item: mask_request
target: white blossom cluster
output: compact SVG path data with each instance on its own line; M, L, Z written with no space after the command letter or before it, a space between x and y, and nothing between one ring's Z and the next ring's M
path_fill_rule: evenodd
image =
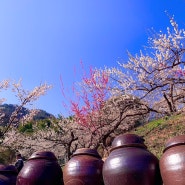
M0 83L0 89L4 89L8 88L9 84L9 80L2 80Z
M20 81L18 83L14 83L12 84L13 86L12 91L15 92L17 97L19 101L25 104L29 103L30 102L36 101L40 96L45 95L46 91L52 88L52 86L45 83L43 84L41 84L33 89L34 90L29 91L24 89L22 86L22 80L18 80Z
M19 105L17 105L15 110L11 115L8 122L6 127L2 130L3 136L12 126L17 127L19 123L21 115L21 112L22 108L28 104L31 104L32 102L37 100L40 96L45 95L48 90L52 88L52 86L45 83L43 84L41 84L30 91L24 89L22 85L22 81L21 79L17 82L18 83L14 82L10 84L10 81L6 80L2 81L0 84L0 89L5 89L11 87L12 87L12 90L19 101ZM26 121L32 118L35 113L36 115L36 111L32 111L31 113L22 119L22 121ZM1 103L3 99L3 98L0 101Z
M157 102L164 102L161 105L162 112L175 111L180 107L179 102L184 98L184 94L180 96L179 89L185 88L185 65L184 56L185 50L184 46L185 36L185 30L179 28L177 23L175 22L174 17L170 17L170 21L172 28L171 30L168 26L166 34L161 32L148 39L149 43L149 47L146 48L145 52L142 51L134 56L128 52L128 60L126 63L122 62L118 62L119 68L112 67L112 68L105 67L104 70L97 70L100 72L104 71L108 74L111 80L111 91L113 95L126 94L132 94L137 97L141 99L147 100L149 108L153 108Z
M20 123L22 123L22 125L23 125L28 122L32 120L33 120L34 116L38 114L40 111L39 109L31 109L28 114L27 114L21 118Z
M0 92L2 90L6 90L9 86L10 81L8 80L4 80L0 81ZM7 100L4 98L0 98L0 104L1 104Z

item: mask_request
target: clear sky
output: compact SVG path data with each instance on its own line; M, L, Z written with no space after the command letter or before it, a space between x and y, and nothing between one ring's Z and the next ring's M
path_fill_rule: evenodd
M36 108L42 109L55 115L62 114L66 114L62 104L63 98L61 91L60 77L61 75L65 86L71 86L72 82L78 79L78 73L80 70L76 72L76 79L74 79L74 68L78 69L82 60L85 66L101 67L105 66L117 66L117 61L121 59L127 61L126 51L128 50L133 54L138 53L142 46L147 44L148 31L153 27L157 32L161 30L166 32L166 27L170 26L168 18L164 11L167 10L169 14L174 16L179 25L185 28L185 0L0 0L0 81L7 78L16 80L23 79L23 86L28 90L42 83L46 82L53 85L53 89L49 91L34 104ZM16 98L8 92L4 93L0 92L0 96L7 98L7 103L16 103Z

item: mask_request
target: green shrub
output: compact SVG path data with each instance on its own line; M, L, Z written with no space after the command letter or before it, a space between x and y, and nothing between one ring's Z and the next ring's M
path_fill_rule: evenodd
M18 130L20 131L18 132L25 133L32 133L33 131L33 126L32 122L28 122L28 123L22 126L19 126Z
M44 129L50 127L51 127L51 121L48 119L43 119L45 120L41 120L37 121L37 128L40 129Z

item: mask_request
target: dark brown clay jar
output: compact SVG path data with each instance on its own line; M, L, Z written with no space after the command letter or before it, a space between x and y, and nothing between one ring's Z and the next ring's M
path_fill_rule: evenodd
M55 157L54 153L53 153L49 151L39 151L34 153L33 153L26 163L25 163L23 167L19 173L17 179L17 184L15 185L63 185L63 177L62 170L60 166L57 161L56 157Z
M10 165L6 165L0 164L0 185L16 185L16 180L18 172L17 171L15 167L16 166Z
M118 136L113 140L112 147L110 151L110 155L108 157L105 161L103 167L103 177L105 185L161 185L162 183L159 168L159 161L152 153L148 151L144 143L144 139L134 134L124 134Z
M180 135L182 136L177 136L170 139L166 142L165 149L164 148L163 154L160 160L160 168L162 177L164 184L165 185L185 185L185 135Z
M66 164L63 171L64 175L64 184L67 185L103 185L102 169L103 165L103 161L97 151L92 149L86 148L80 148L82 149L77 149L75 153L72 156L72 157Z

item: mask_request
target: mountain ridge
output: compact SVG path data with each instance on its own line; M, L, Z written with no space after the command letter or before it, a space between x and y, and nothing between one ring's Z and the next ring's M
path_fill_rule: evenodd
M9 121L11 115L15 110L18 106L19 105L14 104L3 104L1 105L0 106L0 126L6 126L6 125ZM40 120L52 118L56 118L55 117L53 114L49 113L44 110L40 109L36 109L37 111L36 115L33 116L33 120ZM28 115L31 111L32 110L36 110L34 109L30 109L23 107L21 108L23 109L21 109L19 114L17 115L19 119L23 118L23 116Z

